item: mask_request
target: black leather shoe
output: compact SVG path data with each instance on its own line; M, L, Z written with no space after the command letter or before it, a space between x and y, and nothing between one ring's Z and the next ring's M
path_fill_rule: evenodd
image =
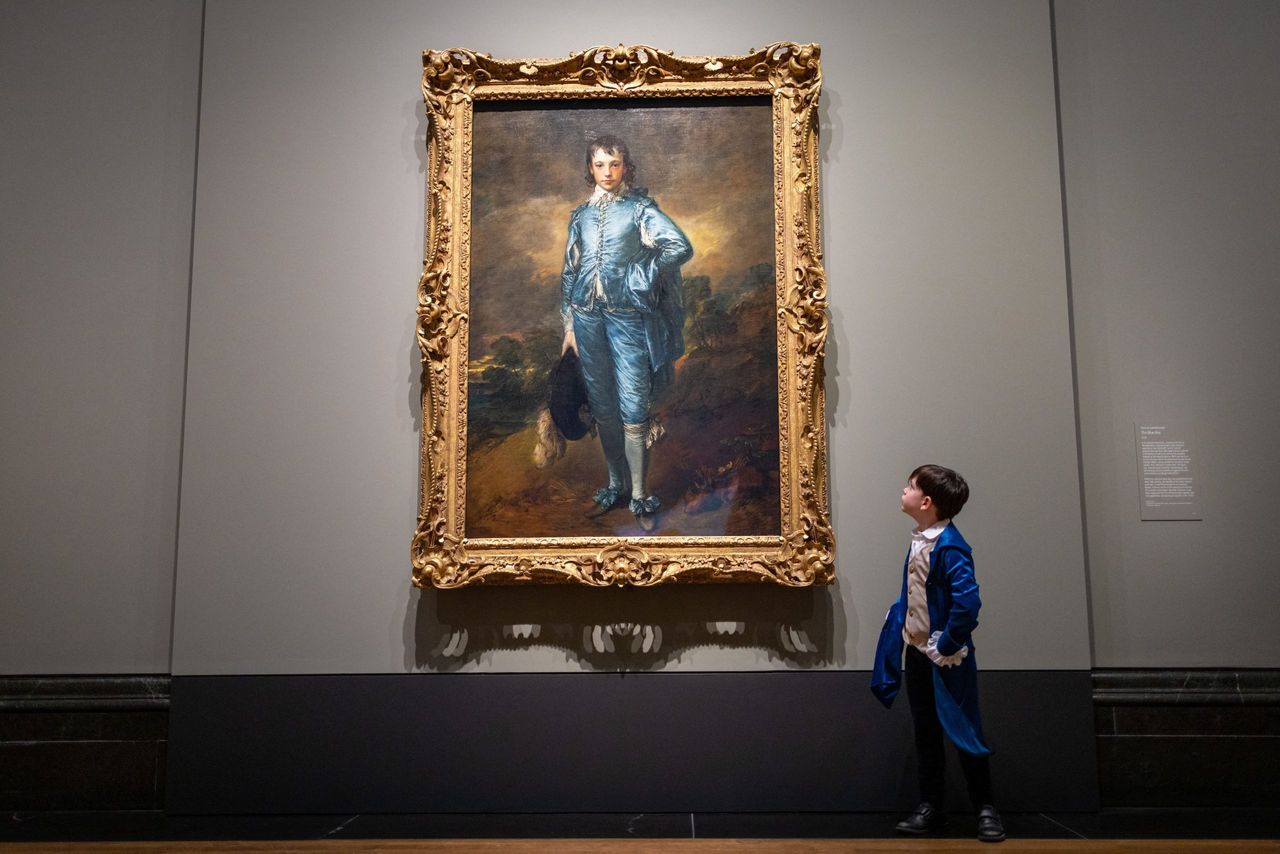
M943 829L948 822L945 814L935 809L931 804L924 802L919 805L913 813L895 825L895 829L898 833L910 835L923 835Z
M978 823L977 840L985 842L999 842L1005 840L1006 836L1005 830L1000 816L994 807L990 805L984 805L978 813Z

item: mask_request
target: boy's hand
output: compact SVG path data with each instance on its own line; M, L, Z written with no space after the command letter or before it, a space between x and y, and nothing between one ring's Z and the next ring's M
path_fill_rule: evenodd
M941 631L934 631L927 642L926 654L933 663L941 667L957 666L969 654L967 645L960 648L958 652L948 656L942 655L937 648L937 643L941 636Z
M566 330L562 345L562 357L570 348L574 349L576 354L576 341L573 328L571 321Z

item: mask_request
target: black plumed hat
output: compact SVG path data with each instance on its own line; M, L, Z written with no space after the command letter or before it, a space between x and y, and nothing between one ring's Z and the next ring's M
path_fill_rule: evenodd
M575 351L571 348L562 357L552 371L549 380L549 410L556 427L567 440L576 440L587 434L591 423L589 417L584 420L582 411L587 402L587 392L582 376L580 361Z

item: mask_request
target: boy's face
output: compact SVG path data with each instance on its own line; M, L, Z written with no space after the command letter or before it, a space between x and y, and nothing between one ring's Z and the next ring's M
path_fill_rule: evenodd
M603 149L595 149L592 154L591 167L592 176L597 185L608 192L613 192L621 185L625 172L625 164L622 156L616 152L610 152Z
M929 514L933 507L932 499L924 495L914 478L907 483L902 492L901 501L901 510L919 523L929 518Z

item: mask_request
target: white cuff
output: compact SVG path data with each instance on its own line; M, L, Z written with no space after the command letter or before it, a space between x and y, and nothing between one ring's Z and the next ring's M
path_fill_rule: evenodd
M934 631L928 641L925 653L935 665L945 667L958 665L968 655L968 646L962 646L955 654L943 656L937 648L937 643L941 636L941 631Z

